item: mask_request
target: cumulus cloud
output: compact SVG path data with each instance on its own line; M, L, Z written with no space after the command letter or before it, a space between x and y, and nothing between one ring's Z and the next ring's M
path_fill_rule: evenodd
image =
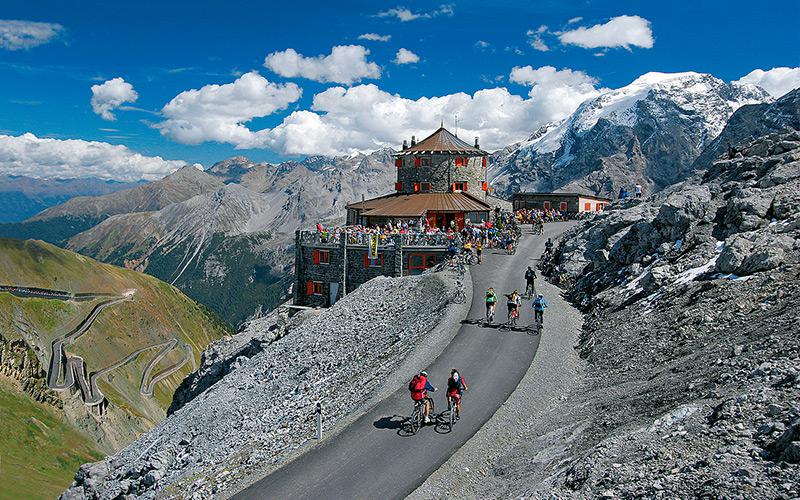
M265 59L264 66L279 75L286 77L301 77L316 81L325 83L329 82L345 84L352 84L366 78L378 79L381 75L380 67L376 63L366 61L370 51L364 47L359 45L333 46L331 54L308 57L302 55L290 48L283 51L270 53Z
M800 87L800 67L793 68L785 67L777 67L766 71L759 69L754 70L738 80L734 83L747 83L757 85L767 91L774 97L778 98L792 90Z
M568 44L586 48L613 48L622 47L629 50L632 46L652 49L654 42L650 21L638 16L623 15L615 17L603 24L599 24L589 27L579 27L573 30L558 33L559 39L563 44Z
M24 21L26 20L0 20L0 48L8 50L12 50L29 49L49 42L53 40L63 33L64 29L60 24L55 23Z
M569 24L574 24L579 22L583 20L583 17L578 16L576 17L571 18L566 22Z
M399 65L406 64L411 64L419 62L420 59L418 55L413 52L409 50L404 48L400 48L397 52L395 57L394 62Z
M198 90L193 89L182 92L163 107L162 114L167 120L153 125L165 136L185 144L197 144L207 141L212 141L235 144L239 147L246 147L254 141L254 135L244 124L256 117L263 117L284 109L301 97L303 91L294 83L279 84L271 82L256 72L251 72L243 75L233 82L222 85L207 85Z
M387 42L391 39L391 35L380 35L376 33L364 33L357 38L360 40L376 41L383 42Z
M90 177L130 182L140 180L156 180L185 165L183 161L165 160L160 157L150 157L139 154L122 145L72 139L66 140L47 138L40 138L30 133L17 136L0 135L0 173L35 177L58 178L85 178Z
M536 69L529 65L522 67L514 67L509 76L509 81L530 87L529 96L537 105L539 115L545 117L544 122L554 121L564 118L570 114L584 101L600 94L603 89L598 90L596 86L598 82L595 78L581 71L572 70L567 68L559 70L552 66L544 66Z
M454 13L454 4L442 4L439 8L429 12L414 12L407 8L402 6L400 6L379 12L376 16L379 17L394 17L403 22L411 21L422 18L431 18L441 16L452 16Z
M139 98L138 94L134 89L132 85L120 77L116 77L101 84L93 85L91 88L92 93L91 104L93 111L104 119L110 121L117 120L112 111L118 108L124 103L133 103Z

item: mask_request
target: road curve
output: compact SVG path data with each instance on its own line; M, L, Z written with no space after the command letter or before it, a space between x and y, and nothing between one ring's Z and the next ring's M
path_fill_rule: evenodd
M440 390L434 394L437 412L446 409L445 386L451 368L458 367L470 386L464 397L462 418L450 433L442 434L433 426L424 427L416 436L404 437L397 432L400 424L413 409L406 388L402 387L336 435L234 496L238 499L326 498L341 499L402 498L409 494L443 463L487 421L512 393L530 366L538 347L539 337L520 332L510 332L482 326L473 322L484 317L484 292L493 285L501 300L497 308L497 319L504 319L506 311L502 293L524 288L524 271L542 251L546 238L557 236L569 227L570 223L547 224L543 237L533 236L527 230L516 254L511 256L489 249L483 265L471 267L474 291L468 317L453 340L428 368L432 383ZM520 326L529 324L533 321L530 301L525 301L520 318Z

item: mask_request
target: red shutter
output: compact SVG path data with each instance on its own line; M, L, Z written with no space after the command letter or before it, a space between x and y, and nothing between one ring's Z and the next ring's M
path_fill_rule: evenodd
M421 161L420 157L414 157L414 166L419 168Z
M313 262L315 265L320 264L320 251L315 249L314 251L313 249Z
M456 157L455 160L455 166L458 167L462 166L464 165L463 158L461 157Z
M364 268L369 268L369 253L368 251L364 253Z
M419 182L415 182L413 186L413 189L415 193L421 192L420 191L421 187Z
M484 155L484 157L482 157L482 166L485 167L487 166L487 159Z
M463 182L463 191L468 191L468 184L467 182Z
M401 168L403 164L403 162L402 158L397 158L395 161L396 166L397 168Z
M487 187L487 182L483 181L485 182L482 182L482 191L487 191L488 185Z
M401 182L396 182L395 185L395 190L398 191L402 191L403 187L403 183Z
M313 295L314 293L314 285L313 281L307 281L306 288L306 295L309 296Z

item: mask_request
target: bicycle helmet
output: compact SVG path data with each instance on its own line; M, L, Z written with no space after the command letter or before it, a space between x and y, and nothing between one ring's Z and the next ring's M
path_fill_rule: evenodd
M425 377L429 376L428 375L427 371L424 370L420 372L420 375Z
M538 294L539 299L540 298L543 298L543 294L539 293L541 294Z

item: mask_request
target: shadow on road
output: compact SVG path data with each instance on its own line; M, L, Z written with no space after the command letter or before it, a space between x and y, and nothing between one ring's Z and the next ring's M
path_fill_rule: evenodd
M396 430L402 428L407 418L402 416L394 415L390 417L383 417L377 420L373 424L373 426L378 429L383 429Z

